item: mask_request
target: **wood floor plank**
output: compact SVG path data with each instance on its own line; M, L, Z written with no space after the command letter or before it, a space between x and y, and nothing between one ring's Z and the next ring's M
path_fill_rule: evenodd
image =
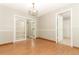
M68 46L60 44L56 44L55 42L46 41L48 40L36 39L38 40L35 40L33 44L34 44L32 47L32 43L31 40L23 41L15 43L16 44L11 44L0 46L0 55L78 55L79 53L79 49L77 48L72 48Z

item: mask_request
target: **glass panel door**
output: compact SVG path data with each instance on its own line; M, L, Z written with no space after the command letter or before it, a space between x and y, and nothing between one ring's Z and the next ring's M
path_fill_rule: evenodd
M22 40L26 39L26 33L27 35L26 30L26 19L21 17L16 17L16 40Z
M63 39L63 17L61 16L59 14L57 19L58 21L58 42L61 42Z

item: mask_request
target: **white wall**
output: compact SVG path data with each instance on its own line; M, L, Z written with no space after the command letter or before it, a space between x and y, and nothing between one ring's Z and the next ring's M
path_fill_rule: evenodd
M73 27L72 26L73 36L74 46L75 46L79 47L79 5L78 5L74 7L73 6L72 13L72 25Z
M51 40L56 40L56 34L55 36L56 32L56 24L55 20L56 22L55 16L56 18L56 13L60 12L64 10L72 8L72 35L74 46L75 46L79 47L79 4L72 4L72 5L61 8L54 11L52 11L40 17L40 19L38 23L39 24L38 27L39 27L38 34L39 37L43 37Z
M14 22L13 24L14 20L14 15L19 15L27 17L29 17L27 14L18 10L15 10L4 6L0 5L0 44L2 44L6 42L11 42L13 39L13 32Z
M38 36L41 37L53 40L55 40L55 14L53 13L49 13L45 15L40 17L40 20L38 22Z
M38 28L39 26L38 31L38 36L41 37L45 38L56 41L56 13L57 13L66 9L71 8L71 4L70 6L66 6L62 8L56 9L58 10L51 11L47 13L44 15L40 16L40 20L38 22Z

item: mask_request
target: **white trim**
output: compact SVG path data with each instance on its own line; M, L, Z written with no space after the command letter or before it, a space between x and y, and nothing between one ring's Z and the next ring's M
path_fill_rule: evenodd
M56 13L57 15L68 11L71 11L71 8L64 10Z
M27 18L27 17L19 15L13 15L16 17L20 17L28 19Z
M26 39L19 39L21 40L16 40L16 42L19 41L24 41Z
M58 37L57 39L58 35L57 31L59 31L57 29L58 25L57 27L58 23L57 18L57 13L56 16L56 43L58 43Z
M12 43L12 41L8 41L6 42L0 42L0 46L1 45L8 43Z
M3 31L8 31L12 32L12 30L0 30L0 32Z
M26 30L27 26L27 20L25 20L25 41L27 38L27 28Z
M36 25L35 23L36 28L34 29L36 29L36 33L35 38L36 40L37 34L37 20L35 18Z
M15 31L16 27L16 23L15 19L16 21L15 16L14 14L14 30L13 34L14 36L13 43L15 43L16 38L16 34L15 36L16 33L16 29Z
M29 19L33 19L31 18L19 15L13 15L15 16L24 18Z
M72 7L70 13L71 11L71 47L73 47L73 41L72 34L73 36L72 29Z
M63 11L56 13L56 43L58 43L58 37L57 39L58 36L57 31L58 33L57 26L57 21L58 23L57 19L57 15L61 13L63 13L69 11L71 12L71 20L70 18L71 22L71 47L73 47L73 43L72 32L72 9L70 8L71 9L67 9Z

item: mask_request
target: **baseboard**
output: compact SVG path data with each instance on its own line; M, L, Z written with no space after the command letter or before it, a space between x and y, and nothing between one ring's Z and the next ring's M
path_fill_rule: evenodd
M41 37L36 37L36 39L44 39Z
M8 42L0 44L0 46L9 45L9 44L13 44L13 42Z
M27 40L25 39L21 39L19 40L15 40L15 42Z
M11 44L13 44L13 42L7 42L0 44L0 46ZM24 41L26 39L23 39L19 40L14 41L16 42Z
M79 49L79 47L73 46L73 48L75 48Z
M70 37L63 37L66 39L70 39Z
M47 38L40 37L36 37L36 39L40 39L52 42L57 43L55 41L47 39Z

